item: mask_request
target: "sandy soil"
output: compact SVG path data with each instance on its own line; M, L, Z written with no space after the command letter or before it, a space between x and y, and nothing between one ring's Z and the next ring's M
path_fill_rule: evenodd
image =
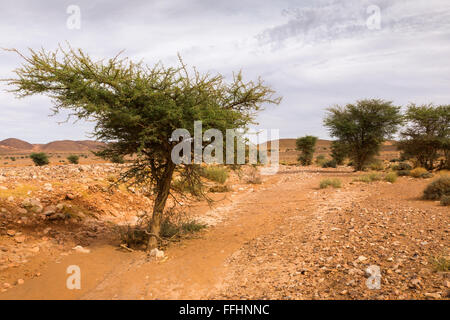
M56 236L44 231L30 236L25 228L15 227L27 238L17 243L17 234L12 237L3 232L0 243L4 267L0 272L1 299L338 299L449 299L450 277L448 273L438 271L432 262L434 257L449 257L449 209L434 202L420 200L420 196L429 179L415 179L403 177L393 184L381 181L368 184L353 181L356 174L347 169L317 169L283 166L279 174L265 177L262 185L235 185L234 191L221 195L221 199L211 210L200 204L194 214L214 220L215 224L189 238L165 248L165 258L156 260L139 251L129 252L118 249L116 236L107 232L107 226L82 225L73 230L70 221L50 226L61 234L71 231L74 235L70 238ZM71 265L78 265L81 271L81 290L70 290L66 288L67 268ZM381 273L380 289L368 289L366 282L372 275L365 271L371 265L379 266ZM318 189L319 181L325 177L338 177L344 182L341 189ZM105 236L89 238L76 236L83 232L96 232ZM80 244L89 249L90 253L78 253L71 248ZM23 261L15 262L7 259L19 255Z

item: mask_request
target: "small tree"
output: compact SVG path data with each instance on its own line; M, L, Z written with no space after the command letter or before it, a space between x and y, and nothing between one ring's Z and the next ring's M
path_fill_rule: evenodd
M32 51L29 58L14 49L24 60L23 66L15 70L16 78L7 80L17 94L22 97L37 94L45 94L51 97L55 103L54 113L66 109L76 118L94 120L96 124L93 134L97 139L109 143L99 154L108 159L120 156L132 159L121 176L120 182L142 186L143 192L154 199L152 213L148 217L147 232L149 236L148 249L156 248L167 199L170 194L172 178L176 170L180 171L180 176L198 180L197 166L190 164L176 164L171 157L172 151L179 141L171 141L173 130L180 128L185 129L194 137L194 120L202 121L202 132L214 128L225 134L227 129L244 128L253 121L255 115L264 103L279 103L280 98L273 98L274 91L263 84L262 80L244 82L241 73L235 74L229 84L222 75L201 74L195 69L189 71L180 59L180 66L167 68L160 64L151 67L115 57L106 61L94 61L81 50L66 49L60 48L58 52Z
M398 142L397 146L402 152L402 158L414 158L419 166L426 168L428 170L433 170L435 166L435 161L442 155L445 159L440 167L450 167L450 105L436 106L431 104L427 105L417 106L411 103L406 111L405 118L408 122L409 126L401 133L402 140Z
M324 124L329 130L331 136L338 138L340 143L344 144L347 147L348 155L352 160L353 165L356 171L362 170L367 163L377 154L382 143L396 132L398 125L402 123L402 118L400 114L400 107L393 106L392 102L376 99L370 100L360 100L353 104L348 104L344 107L337 106L328 109L328 113L324 120Z
M344 161L348 154L348 148L346 144L339 141L332 141L331 146L331 156L336 163L337 165L341 165L345 162Z
M75 155L69 155L67 158L67 161L68 159L69 163L74 164L78 164L79 162L79 156Z
M304 137L298 138L296 141L296 150L300 151L301 153L298 160L300 161L302 165L311 165L312 163L313 157L315 150L315 146L318 139L317 137L311 136L306 136Z
M36 166L43 166L49 164L49 160L47 154L41 152L39 153L32 153L31 152L30 157Z

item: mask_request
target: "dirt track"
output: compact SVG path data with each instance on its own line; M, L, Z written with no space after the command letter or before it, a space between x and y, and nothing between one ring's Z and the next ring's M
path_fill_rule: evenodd
M430 262L430 256L448 254L449 210L434 203L417 200L427 182L402 178L395 184L380 182L369 184L350 184L354 174L347 172L318 173L298 170L294 167L285 169L275 176L268 178L260 188L239 193L220 212L225 217L224 221L202 232L196 237L171 246L166 251L167 258L160 261L148 261L143 253L118 251L116 247L100 242L90 247L91 253L73 253L58 257L50 262L37 260L29 262L40 266L41 276L30 279L0 295L0 299L201 299L209 298L262 299L355 299L368 298L373 299L448 298L449 280L447 273L434 272ZM367 289L365 270L370 265L380 265L382 276L380 290ZM77 264L81 270L81 290L67 290L66 285L66 267ZM345 182L342 189L318 189L319 181L325 176L338 176Z

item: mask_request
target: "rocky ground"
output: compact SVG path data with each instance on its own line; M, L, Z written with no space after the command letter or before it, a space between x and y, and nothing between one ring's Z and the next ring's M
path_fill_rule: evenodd
M135 223L139 216L151 209L151 200L132 188L108 188L122 167L115 165L97 164L64 166L8 168L0 168L0 298L15 298L156 299L202 298L249 299L449 299L450 275L441 270L438 263L449 257L449 210L435 202L420 200L421 192L432 179L415 179L403 177L393 184L382 181L369 183L355 182L356 174L345 168L325 169L283 166L278 174L264 177L262 184L249 184L233 175L228 183L232 191L214 195L218 201L212 209L193 199L182 199L191 215L211 226L194 237L169 246L162 261L149 261L142 252L117 251L120 242L116 227ZM73 263L82 265L86 279L81 291L67 293L65 267ZM342 180L342 189L318 189L319 181L325 177L336 177ZM45 286L54 288L44 295L41 290ZM381 270L378 278L375 268Z

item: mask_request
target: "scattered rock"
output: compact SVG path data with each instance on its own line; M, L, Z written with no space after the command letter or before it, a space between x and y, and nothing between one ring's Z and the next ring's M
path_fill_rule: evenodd
M90 253L90 249L83 248L82 246L78 245L72 249L80 253Z
M160 250L156 248L155 248L150 251L150 256L157 258L157 259L164 258L164 251Z

